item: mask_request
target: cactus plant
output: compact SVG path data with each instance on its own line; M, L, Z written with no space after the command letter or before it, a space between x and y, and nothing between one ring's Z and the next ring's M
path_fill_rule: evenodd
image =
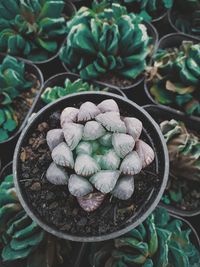
M179 0L174 2L174 6L173 11L171 14L172 18L171 18L176 27L182 32L189 34L196 35L194 36L200 37L200 25L199 21L200 15L200 1L198 0L192 0L194 1L188 0Z
M14 263L15 260L26 259L25 263L20 263L25 267L38 267L36 266L44 267L48 265L52 267L57 266L58 263L62 263L65 256L69 257L69 253L71 250L71 246L69 242L61 240L57 238L52 236L44 231L33 221L29 217L23 209L19 202L17 197L16 192L13 181L13 174L6 176L3 180L0 185L0 233L1 255L3 261L9 261Z
M47 104L52 102L61 97L63 97L69 94L71 94L86 91L99 91L100 89L99 87L95 86L83 81L82 79L78 79L73 82L69 81L71 80L67 78L64 83L64 87L59 86L47 87L44 91L41 96L41 98L43 101L43 102ZM107 88L104 88L103 91L107 91Z
M150 89L151 94L152 94L157 102L164 105L170 105L181 109L190 115L200 115L200 99L199 95L200 75L199 67L200 65L200 44L193 44L193 42L188 41L184 41L179 49L175 48L162 50L159 50L155 56L155 62L153 68L151 69L153 74L151 78L152 80L152 85Z
M91 9L84 7L81 8L76 14L67 24L68 35L66 43L61 50L60 58L71 71L76 73L80 73L81 78L87 79L100 78L108 74L119 75L129 79L134 79L140 75L144 70L146 66L146 61L147 57L150 52L149 43L150 39L147 34L147 29L142 23L140 18L132 13L128 14L126 8L118 4L113 3L111 8L107 8L95 12Z
M0 66L0 142L8 139L9 137L17 127L18 123L18 119L16 115L14 110L15 108L13 103L14 99L19 98L22 93L31 89L33 85L33 81L28 80L27 75L25 71L25 66L24 62L18 60L10 56L6 56Z
M53 55L58 49L58 38L65 36L65 18L63 14L64 1L60 0L59 1L45 0L44 1L38 0L3 0L0 4L0 51L8 53L12 55L19 56L26 58L32 61L40 61L48 59L49 55Z
M91 266L96 267L114 267L121 266L126 267L133 266L137 267L141 266L146 267L156 267L160 266L165 267L195 267L200 265L200 256L199 252L193 244L190 238L191 229L185 229L184 223L179 219L175 219L171 218L167 211L158 207L146 220L146 221L125 235L111 241L105 242L99 245L97 244L93 245L90 256Z
M122 118L117 104L113 99L108 99L97 105L91 102L86 102L81 105L79 109L72 107L68 107L63 110L60 117L61 129L50 129L46 136L47 143L51 152L52 162L47 170L46 175L47 180L56 185L68 185L69 192L76 197L78 202L83 209L88 212L93 211L99 207L105 198L106 194L110 193L115 197L122 200L127 200L134 194L134 176L151 163L154 159L154 152L150 146L143 141L139 139L142 131L142 122L135 118L129 117Z
M162 14L172 7L173 3L173 0L125 0L119 0L113 1L105 0L101 1L95 0L93 2L93 8L98 8L98 7L103 5L105 6L109 6L111 3L116 2L124 5L128 7L130 10L139 15L146 21L151 21L151 20L161 16Z

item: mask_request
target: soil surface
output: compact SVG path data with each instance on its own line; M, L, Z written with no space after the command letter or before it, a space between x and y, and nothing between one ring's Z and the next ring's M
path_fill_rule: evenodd
M85 212L79 205L75 197L69 194L68 187L66 186L60 186L49 183L46 178L46 171L52 161L51 154L46 142L46 134L48 130L59 127L60 112L58 111L50 115L48 121L40 123L29 138L28 140L24 141L24 145L21 150L20 159L21 159L19 172L21 172L20 181L22 189L27 199L29 207L31 207L36 215L49 225L55 229L57 229L69 234L81 236L98 236L102 234L110 233L118 230L130 224L133 217L141 207L150 197L154 190L157 190L160 184L160 180L155 174L155 162L135 177L135 191L132 197L126 201L121 201L116 199L108 194L100 208L91 213ZM145 142L145 135L141 137Z

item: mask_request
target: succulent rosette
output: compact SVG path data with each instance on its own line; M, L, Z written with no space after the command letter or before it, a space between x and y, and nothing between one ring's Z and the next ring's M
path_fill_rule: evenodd
M173 4L173 0L117 0L113 1L107 0L100 1L98 0L94 0L93 3L93 8L99 8L104 5L104 6L108 6L112 4L114 2L122 4L128 7L128 9L136 13L140 16L146 21L151 21L151 20L162 16L167 10L171 8Z
M173 119L169 121L163 121L160 125L163 134L167 143L169 154L171 171L173 175L178 178L182 178L195 181L200 182L200 137L196 134L187 130L187 129L183 122L177 121Z
M150 39L148 35L146 26L142 23L142 19L132 13L128 13L125 7L119 4L113 3L110 8L99 9L95 11L86 7L82 7L67 24L67 29L68 33L65 45L62 47L60 55L61 59L69 70L76 73L80 73L81 78L88 79L99 78L108 73L122 76L126 78L134 79L140 75L145 70L147 57L149 55L150 51L149 45Z
M155 60L154 65L152 69L152 77L149 78L152 80L152 85L150 91L152 95L158 103L165 105L169 105L180 109L184 111L189 115L193 115L200 116L200 98L199 94L200 78L200 43L195 44L190 41L184 41L179 48L172 48L161 50L159 50L155 56Z
M193 243L190 236L191 230L186 226L182 220L172 218L165 209L157 208L143 223L125 235L108 242L105 242L101 244L94 244L92 247L90 257L92 267L128 267L132 266L137 267L141 266L144 267L156 267L160 266L165 267L197 267L200 263L200 256L199 252Z
M46 175L47 180L52 183L58 185L68 185L69 192L76 197L78 202L83 209L88 212L93 211L99 207L105 198L106 194L110 193L115 197L122 200L127 200L134 194L134 175L139 173L154 160L154 151L149 145L140 139L142 128L142 122L136 118L130 117L121 117L119 108L116 102L112 99L108 99L97 105L91 102L86 102L81 105L79 109L72 107L67 107L61 112L60 122L61 128L48 131L46 138L48 146L52 152L51 155L53 161L47 170Z
M33 61L39 61L46 60L58 50L58 40L65 35L65 18L63 14L63 11L65 3L61 0L56 1L46 0L43 1L39 0L2 0L0 4L0 51L14 55L23 57Z
M6 56L0 65L0 142L4 141L9 138L9 137L18 126L18 120L15 114L15 106L13 101L17 98L19 98L22 93L31 89L34 83L28 77L25 71L25 66L24 62L18 60L10 56Z
M100 91L100 88L97 86L95 86L86 82L81 79L78 79L72 82L71 80L67 78L64 82L64 86L59 86L47 87L44 91L41 96L41 98L43 101L43 102L47 104L52 102L61 97L63 97L69 94L80 93L80 92L89 91ZM102 91L106 91L109 89L107 88L103 88Z

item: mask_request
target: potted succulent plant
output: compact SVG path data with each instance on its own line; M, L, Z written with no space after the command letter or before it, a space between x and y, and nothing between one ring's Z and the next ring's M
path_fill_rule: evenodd
M200 74L199 69L200 43L196 40L181 34L171 34L161 39L158 48L158 50L155 55L153 66L149 68L149 76L145 84L145 90L150 100L154 103L161 105L165 105L177 110L179 110L190 116L194 117L199 121L200 111L200 98L199 94Z
M35 105L40 88L43 83L43 77L39 69L35 66L33 64L22 61L10 56L1 56L0 59L1 62L0 67L0 109L0 152L1 158L5 156L3 152L7 145L15 141L20 132L24 126ZM10 147L10 149L14 149Z
M200 126L200 122L189 120L184 116L175 112L166 110L162 107L160 107L150 105L144 107L152 116L160 126L166 141L168 147L170 163L170 171L168 183L164 194L162 198L162 204L172 213L182 216L192 216L200 214L200 190L199 186L200 178L199 176L200 172L200 154L199 150L200 144L200 137L199 132Z
M143 76L144 70L151 57L157 42L157 35L153 27L149 24L143 24L141 17L135 15L127 12L126 8L118 4L113 3L110 8L101 9L95 11L86 7L82 7L76 14L67 24L68 35L65 43L61 49L60 58L63 62L66 69L71 72L80 73L81 78L86 79L95 79L103 81L123 89L130 89L143 80Z
M46 267L44 266L59 267L66 266L66 262L70 267L75 258L73 255L79 251L79 244L72 244L71 242L57 238L47 233L36 224L25 212L18 199L14 185L12 171L12 162L3 168L0 174L0 223L1 227L0 234L0 264L2 267L6 266L33 267ZM37 190L37 185L33 183L34 190Z
M40 94L40 99L38 99L36 107L37 111L45 105L51 103L56 100L67 95L86 91L102 91L114 93L120 95L124 97L126 97L126 95L118 88L113 87L109 87L105 84L102 82L88 81L90 82L82 80L79 75L65 72L66 73L61 73L54 76L49 79L45 82L42 90Z
M200 5L200 1L198 0L192 0L194 1L188 0L176 0L172 9L168 12L169 21L171 25L177 32L181 32L187 34L200 38L200 28L199 19Z
M66 21L74 14L76 10L74 6L70 1L58 0L59 1L46 0L42 1L38 0L33 1L21 0L5 0L0 2L0 52L26 59L31 62L40 66L40 67L44 73L45 77L50 77L49 75L55 74L54 69L54 64L57 64L57 68L63 69L61 65L59 67L59 61L56 61L59 50L66 36ZM47 72L45 63L48 63L49 68Z
M159 202L167 182L168 172L168 159L165 145L158 127L147 113L134 103L114 94L99 92L86 92L67 96L56 101L40 110L23 132L16 147L13 166L16 187L20 201L27 212L43 228L57 236L72 240L79 241L105 240L122 234L142 222ZM25 179L33 181L38 180L41 186L39 192L33 192L31 187L21 182ZM51 198L52 204L51 206L46 202L46 198Z
M122 4L126 6L129 12L133 12L138 15L142 17L145 21L149 22L150 21L154 22L159 21L164 17L166 16L168 10L173 6L173 0L153 0L155 1L149 0L117 0L113 1L107 0L100 1L102 0L94 0L93 3L93 7L99 8L97 7L103 5L104 5L108 6L114 2L117 3Z
M82 258L82 263L85 259L84 266L101 267L108 267L121 266L126 267L133 266L137 267L142 266L156 267L160 266L167 267L171 266L192 267L199 266L200 262L200 252L199 254L200 244L199 239L195 231L187 221L179 217L171 216L165 209L157 208L145 221L136 228L127 233L127 234L113 240L92 245L90 250Z

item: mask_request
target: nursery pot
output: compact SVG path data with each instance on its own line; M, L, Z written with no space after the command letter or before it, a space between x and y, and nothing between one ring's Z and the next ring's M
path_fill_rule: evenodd
M165 49L175 47L180 47L183 41L192 41L195 43L199 43L199 41L195 38L188 35L183 34L179 33L173 33L167 35L162 38L161 39L158 44L158 48L156 49ZM161 106L170 111L176 112L180 114L182 114L182 116L186 116L192 120L199 122L200 122L200 118L196 116L192 115L190 116L185 114L184 112L169 106L166 106L158 103L153 97L150 92L150 90L152 83L153 82L145 80L144 85L144 89L147 96L151 103L156 105Z
M162 121L167 120L175 119L175 120L184 122L187 128L193 132L197 132L198 134L200 127L200 121L198 122L194 120L190 119L179 112L175 110L171 110L167 109L169 108L152 105L148 105L144 106L145 110L151 115L159 125ZM167 205L161 202L160 205L167 209L171 213L180 216L188 217L195 216L200 214L200 205L197 209L191 210L183 210L179 208L172 205ZM188 185L192 182L188 180Z
M184 34L189 36L190 37L197 39L195 40L200 40L200 37L198 37L194 35L188 33L188 34L183 32L179 29L176 27L174 18L176 17L175 11L175 7L172 7L168 12L168 20L171 26L175 32Z
M150 56L148 64L151 65L153 55L156 50L158 43L158 35L157 31L154 26L150 23L145 22L144 24L147 28L148 35L151 37L152 37L152 42L154 49L153 47L152 55ZM107 83L108 88L109 87L116 87L120 89L126 93L131 93L132 90L139 85L144 81L144 74L145 73L141 74L135 79L134 79L132 84L128 86L123 87L121 86L111 85L113 84ZM72 73L70 69L66 66L64 62L62 62L63 66L67 72ZM64 42L67 42L67 38L66 41ZM100 81L101 83L101 80Z
M15 150L13 167L14 181L19 199L22 205L31 218L45 230L58 237L75 241L88 242L100 241L114 238L127 232L138 225L146 219L149 214L153 211L159 202L165 189L167 183L169 168L169 162L166 144L158 126L149 114L145 110L134 103L120 96L114 94L101 92L83 92L85 93L72 94L42 108L33 119L32 119L24 130L19 139ZM21 148L27 145L27 141L31 134L41 122L47 120L52 113L63 110L65 107L70 106L78 107L82 103L86 101L90 101L96 104L100 103L102 101L110 98L114 99L117 103L120 109L124 111L124 113L138 118L143 122L143 126L142 139L145 138L146 142L150 144L153 148L155 153L155 159L150 169L156 173L158 183L155 188L150 188L148 192L148 196L135 212L131 218L123 223L114 231L108 229L105 234L96 234L88 236L82 232L81 234L77 232L72 234L66 231L62 231L48 222L46 222L44 218L40 216L36 210L28 200L28 194L23 190L23 186L20 181L22 172L22 163L20 159ZM101 209L97 210L99 218Z
M19 125L18 129L14 132L12 136L11 136L6 140L0 143L0 158L2 159L2 163L4 161L10 161L12 156L17 139L18 138L20 133L25 126L27 122L27 121L34 109L38 99L40 91L43 85L43 76L39 68L33 64L24 60L22 60L25 64L25 70L26 72L34 75L38 81L40 85L38 89L38 91L37 95L36 95L32 105L25 117L25 118L21 125ZM5 56L6 55L0 54L0 62L2 62ZM6 154L5 152L6 150Z
M89 261L89 255L93 244L91 243L92 244L83 243L82 247L77 257L77 260L74 267L80 267L85 266L96 267L95 265L91 265ZM171 214L170 214L173 219L177 219L182 221L185 229L183 230L190 228L191 230L191 237L190 237L193 244L197 249L199 252L200 250L200 240L198 235L196 231L192 225L186 220L178 216ZM155 267L157 267L156 265Z
M45 105L45 103L41 100L41 96L47 87L62 86L64 86L64 83L67 78L72 82L78 79L81 79L79 75L77 74L70 73L64 72L66 73L61 73L53 76L47 80L44 84L42 89L40 93L40 97L37 102L35 111L37 111ZM126 98L126 96L123 91L120 90L120 89L102 82L92 81L86 81L90 84L94 84L92 85L97 86L101 89L108 88L108 92L113 93Z

